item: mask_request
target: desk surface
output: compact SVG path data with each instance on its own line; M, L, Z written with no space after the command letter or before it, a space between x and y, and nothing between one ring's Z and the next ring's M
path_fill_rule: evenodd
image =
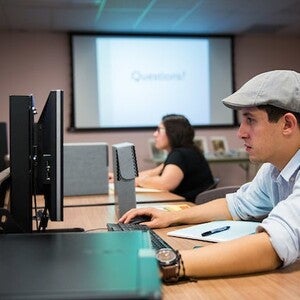
M53 300L82 299L160 299L161 291L161 286L158 276L157 264L154 255L141 255L138 249L150 249L149 233L141 232L122 232L90 234L83 233L57 234L20 234L0 235L0 299L17 299L21 300L44 299Z
M287 268L268 273L238 276L224 278L204 279L193 282L170 286L163 285L163 299L167 300L184 299L239 299L300 299L300 290L299 286L300 278L300 261ZM48 228L82 227L86 230L91 232L98 231L106 231L106 223L111 222L116 222L115 211L114 205L101 205L97 206L66 207L64 211L65 215L65 222L49 222ZM209 243L167 236L167 232L181 227L175 227L155 230L160 235L173 247L179 249L190 249L197 245L204 246ZM146 203L142 204L138 204L138 207L153 206L157 206L158 203ZM176 204L187 204L187 202L176 202ZM166 204L170 204L170 202L162 202L161 205ZM194 205L190 202L189 205Z
M115 205L97 205L93 206L90 205L86 206L69 206L64 208L64 222L53 222L49 220L47 229L54 229L73 228L78 227L83 228L87 231L93 232L102 231L107 231L106 224L109 223L114 223L118 221L116 214L116 209ZM146 207L150 205L155 206L160 206L173 205L169 202L162 202L158 203L149 203L137 204L137 207ZM190 203L183 201L179 202L176 202L175 206L182 204L186 205ZM33 226L35 227L35 223Z
M73 196L64 197L64 204L67 208L68 206L87 205L111 205L115 204L115 198L113 193L111 192L107 195L95 195L77 196L73 197ZM183 201L184 199L183 197L169 192L161 191L163 192L142 192L136 193L136 199L137 203L141 203L164 202L172 202Z

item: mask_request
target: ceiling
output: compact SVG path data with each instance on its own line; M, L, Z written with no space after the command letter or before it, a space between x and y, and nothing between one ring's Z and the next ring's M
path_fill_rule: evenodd
M300 35L300 0L295 0L0 0L0 30L27 30L50 31L85 31L92 32L96 31L166 33L203 34L233 34L268 33L286 35Z

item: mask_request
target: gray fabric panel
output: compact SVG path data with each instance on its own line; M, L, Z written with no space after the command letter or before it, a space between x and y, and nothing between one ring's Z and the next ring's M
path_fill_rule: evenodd
M108 193L108 145L105 143L79 143L75 144L64 144L64 196L79 195L106 194Z

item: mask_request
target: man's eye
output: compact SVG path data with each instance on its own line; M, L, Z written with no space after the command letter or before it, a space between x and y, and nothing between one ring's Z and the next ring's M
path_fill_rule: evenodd
M249 118L247 118L247 123L249 124L253 124L254 120L255 119Z

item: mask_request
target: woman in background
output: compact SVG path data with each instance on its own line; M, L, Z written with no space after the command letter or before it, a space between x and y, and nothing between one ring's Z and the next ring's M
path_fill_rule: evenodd
M163 117L161 122L154 133L155 143L156 148L162 150L166 150L168 154L166 161L155 168L139 172L139 175L136 179L136 186L166 190L185 197L189 201L194 201L197 195L211 186L215 182L208 164L204 156L194 143L194 130L187 118L182 115L170 114Z

